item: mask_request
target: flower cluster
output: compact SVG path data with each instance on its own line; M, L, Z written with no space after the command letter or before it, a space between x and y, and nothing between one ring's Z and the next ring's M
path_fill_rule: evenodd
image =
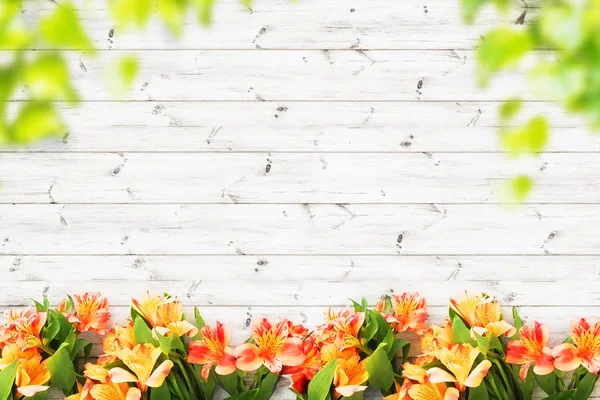
M147 293L141 297L132 299L130 316L124 323L108 327L109 313L106 299L96 292L67 298L52 310L47 300L23 311L9 310L0 329L0 400L40 397L51 385L61 389L68 400L212 400L217 385L229 394L229 400L266 400L271 397L281 376L289 376L291 388L299 400L360 399L367 387L378 388L385 400L457 400L462 399L531 400L536 385L552 399L588 399L600 374L600 320L582 318L572 321L569 338L552 348L548 345L549 331L546 325L536 322L526 326L514 308L512 322L505 320L499 302L484 294L469 294L451 299L448 316L441 324L427 324L428 313L426 300L417 293L386 295L371 308L365 299L348 307L327 310L321 323L312 329L285 319L257 318L252 323L250 337L243 343L232 344L232 328L218 321L212 326L206 325L198 310L194 308L194 323L185 320L183 303L170 296ZM93 362L88 361L92 345L78 335L84 331L102 335L102 354ZM420 353L410 353L410 341L420 341Z
M48 390L52 381L53 385L63 390L66 395L76 390L76 376L80 372L78 356L81 351L89 358L92 345L86 340L79 337L79 333L88 331L102 334L106 332L110 315L108 309L107 300L97 293L87 293L83 295L76 295L60 302L56 309L52 309L46 298L43 303L35 302L35 306L21 311L10 309L5 314L5 322L0 328L0 382L9 387L0 388L0 393L7 399L28 398L42 394Z

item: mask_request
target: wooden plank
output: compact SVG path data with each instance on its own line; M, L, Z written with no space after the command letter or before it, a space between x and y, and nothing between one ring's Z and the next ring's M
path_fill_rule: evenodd
M374 255L407 254L600 254L600 243L597 239L600 211L599 205L531 205L512 209L497 205L383 205L347 205L275 204L253 205L236 204L224 205L174 205L0 205L0 224L2 228L0 254L12 255L45 254L201 254L209 255L232 254L338 254L370 254Z
M499 101L519 95L528 100L539 100L527 87L527 75L524 70L506 71L496 76L488 90L481 90L476 83L475 52L465 50L411 51L376 50L370 51L273 50L249 53L237 50L217 51L103 51L95 58L77 53L68 53L68 63L71 67L74 85L78 88L84 101L134 100L139 101L260 101L264 100L283 101L299 100L306 101ZM110 92L107 88L106 72L126 54L136 55L141 63L141 69L131 92L121 95ZM524 65L531 65L536 57L532 56L524 60ZM17 99L26 99L25 91L19 90Z
M535 115L546 115L552 123L552 134L546 151L575 152L600 151L600 135L590 135L582 122L566 114L558 107L549 103L527 103L518 118L509 123L498 121L497 114L499 103L488 102L442 103L420 102L394 103L344 102L311 103L307 102L209 102L129 103L109 102L105 103L85 103L78 107L62 105L60 109L68 128L63 137L28 147L11 148L4 151L102 152L177 151L228 152L234 151L285 152L450 152L468 151L490 152L503 150L498 141L498 127L519 125Z
M55 302L61 299L75 287L82 291L99 291L103 293L116 304L126 304L134 293L142 293L146 290L157 292L167 291L172 295L188 299L190 303L204 306L208 305L233 306L247 305L252 306L273 305L282 306L307 305L316 306L345 304L348 298L360 299L363 295L373 304L381 295L393 293L400 288L394 287L393 281L402 282L401 291L418 291L426 297L431 305L446 305L450 296L456 295L457 289L488 293L503 299L506 303L518 306L530 306L543 304L549 306L562 306L568 297L569 305L586 306L600 306L597 280L571 281L535 282L535 291L531 291L532 283L512 280L494 281L476 281L470 282L442 281L404 280L401 271L395 273L359 282L355 281L335 280L306 281L299 276L294 280L272 282L268 277L263 280L255 280L250 282L214 280L168 281L153 281L112 280L84 281L21 281L17 286L12 282L1 282L0 287L3 294L0 305L7 306L14 303L21 304L29 300L43 295Z
M514 23L525 10L525 6L522 2L515 0L512 10L506 15L499 14L493 8L484 8L474 25L467 25L462 21L462 5L454 0L445 0L427 4L413 0L391 4L385 0L332 0L325 2L317 0L304 0L293 3L287 0L256 1L250 13L238 0L220 0L215 4L214 22L208 29L199 26L195 15L190 14L186 20L184 34L180 37L173 37L156 18L142 32L121 30L115 27L104 2L87 2L83 0L75 2L79 7L83 21L96 47L103 49L327 49L361 48L366 49L469 49L475 47L483 34L497 25ZM50 1L29 1L25 5L23 14L26 20L33 20L57 6ZM529 7L524 21L527 25L539 12Z
M359 283L371 280L385 281L390 276L401 274L398 290L402 290L402 281L455 281L459 282L498 281L544 282L578 281L598 281L600 277L600 256L418 256L372 256L368 255L336 256L286 256L268 255L245 256L237 255L215 256L138 256L134 255L114 256L29 256L0 256L0 268L7 283L17 286L22 282L51 282L59 279L64 282L128 280L133 281L158 281L177 282L201 281L205 282L228 281L248 282L255 285L267 282L276 286L279 282L302 281L308 284L321 281L339 281ZM204 288L203 290L217 291L218 288Z
M0 180L3 184L0 203L239 203L501 203L502 182L520 173L529 172L536 180L536 189L526 201L533 203L600 203L600 158L597 153L583 154L549 154L510 163L504 154L409 153L405 154L371 153L367 154L265 153L228 154L224 153L204 154L173 153L67 154L42 153L1 155Z

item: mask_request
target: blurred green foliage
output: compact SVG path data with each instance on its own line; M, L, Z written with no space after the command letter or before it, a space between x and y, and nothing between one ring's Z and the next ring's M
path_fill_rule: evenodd
M75 50L94 56L96 51L76 8L67 0L51 1L57 4L50 10L41 12L37 19L26 21L22 12L25 0L0 0L0 47L2 51L0 59L0 145L27 144L47 137L65 134L68 129L62 121L56 106L56 102L66 102L73 105L79 104L79 97L72 83L64 51ZM118 27L124 29L135 29L144 28L153 16L157 15L175 36L182 35L186 16L190 11L196 14L199 23L206 26L212 22L212 10L216 0L107 0L111 16ZM116 93L130 89L140 68L138 60L130 56L124 56L109 70ZM240 0L244 7L250 7L252 0ZM32 49L40 50L33 53Z
M538 18L525 26L521 21L509 26L500 26L485 34L477 50L478 80L482 87L487 86L495 73L517 65L526 57L533 59L528 71L529 90L542 100L557 101L566 111L585 117L591 129L600 129L600 0L577 0L573 2L565 0L538 0ZM500 129L499 135L502 146L512 155L519 156L543 152L549 140L549 123L544 116L534 116L522 126L514 129ZM488 4L494 5L503 13L517 2L513 0L462 0L465 22L473 22L481 8ZM526 176L517 176L507 183L514 199L523 201L532 188L532 179ZM499 116L501 122L507 122L518 114L523 105L519 100L510 99L500 107Z

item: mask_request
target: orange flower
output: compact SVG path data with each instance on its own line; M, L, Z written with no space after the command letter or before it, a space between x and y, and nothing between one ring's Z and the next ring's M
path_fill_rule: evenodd
M486 295L481 296L477 295L471 295L465 291L465 297L458 300L450 298L451 307L465 322L474 331L481 335L484 335L489 332L498 337L503 335L512 336L516 333L516 329L512 326L502 319L501 305L492 298Z
M359 332L364 323L365 315L363 312L356 312L350 307L346 307L337 312L330 308L325 315L326 323L318 328L317 341L323 343L334 343L337 347L344 348L360 346Z
M237 359L237 367L244 371L253 371L263 365L273 373L279 373L283 366L297 366L303 363L305 359L302 340L297 337L290 337L289 330L289 326L286 320L280 320L273 324L269 322L265 317L259 321L255 321L252 326L252 337L255 343L246 343L239 346L234 350L234 355Z
M570 328L570 337L573 343L564 343L557 346L552 350L552 355L555 359L554 364L556 368L562 371L571 371L582 365L591 373L596 374L600 372L600 320L589 320L581 317L581 319L572 321Z
M426 328L425 324L428 316L425 299L417 293L403 293L399 295L395 294L391 296L391 301L393 313L392 324L398 332L412 331L418 334L422 334Z
M109 376L112 382L116 383L135 382L143 394L148 387L160 387L168 375L173 366L173 362L169 360L164 360L155 370L154 367L157 360L162 352L159 348L156 348L150 344L138 344L132 349L124 348L121 352L121 360L132 372L119 367L113 368L109 371Z
M85 293L82 295L73 295L73 301L78 331L82 332L91 331L101 335L106 334L110 315L108 308L108 303L107 299L97 292L95 293Z
M333 383L335 387L335 398L344 397L349 397L356 393L363 391L368 387L363 385L369 378L365 365L366 359L361 361L359 356L354 348L346 348L342 350L336 348L334 344L327 344L322 349L322 353L321 357L324 363L337 359L336 371L335 371Z
M233 349L229 345L231 334L230 328L217 321L215 330L207 326L203 327L201 331L203 337L199 340L191 341L189 345L188 357L187 362L194 364L203 364L202 371L202 378L207 381L212 367L216 365L215 372L220 375L228 375L233 373L236 369L235 357L233 355Z
M193 325L184 319L184 314L183 305L174 298L157 296L149 292L140 300L132 299L132 306L148 323L153 328L159 333L166 336L171 332L179 336L187 335L192 337L198 333L198 329Z
M321 358L320 352L313 336L310 336L303 341L303 352L305 356L305 359L303 363L297 366L285 366L282 370L282 374L287 374L291 375L292 383L292 388L299 394L306 394L309 382L324 364Z
M521 364L520 372L520 376L523 381L526 379L530 366L534 365L534 373L538 375L546 375L550 373L554 370L554 360L551 354L551 350L547 345L549 334L549 330L547 326L534 321L534 329L524 326L520 330L520 339L509 342L507 346L506 362L512 364Z
M43 347L40 335L42 330L46 323L47 315L45 312L37 312L34 308L30 307L20 312L11 308L5 315L7 322L0 330L1 334L0 338L3 343L17 343L24 349L37 347L41 348Z
M38 354L37 349L31 348L24 350L20 349L18 345L14 344L7 344L2 351L2 357L0 360L0 371L14 361L18 359L18 366L15 379L15 383L17 387L17 398L25 397L30 397L40 392L47 390L50 386L44 386L50 379L50 374L46 366L47 360L42 361L42 356Z
M455 388L449 387L444 383L439 383L435 384L430 381L427 375L427 371L419 366L408 363L403 365L403 377L405 378L402 387L396 383L396 393L385 397L384 400L458 400L460 396L459 391Z
M432 325L428 328L421 340L421 355L418 356L418 364L424 365L439 359L439 352L442 348L451 349L454 345L452 334L452 321L446 320L442 326Z
M112 327L103 339L102 344L104 353L98 360L99 364L104 365L117 361L120 357L121 351L126 348L129 349L133 349L136 345L134 333L134 327L133 323L130 319L125 326L116 325Z
M88 379L83 387L78 383L79 393L69 396L64 400L140 400L142 395L140 389L135 387L131 387L126 383L114 383L109 377L109 372L99 365L89 363L85 365L85 370L84 374Z
M483 379L487 374L492 362L488 360L484 360L471 371L471 369L479 353L479 349L473 347L469 344L456 344L450 350L444 348L440 350L440 361L452 374L438 367L431 368L427 371L430 382L435 383L453 382L458 390L462 392L468 387L476 387L480 385Z

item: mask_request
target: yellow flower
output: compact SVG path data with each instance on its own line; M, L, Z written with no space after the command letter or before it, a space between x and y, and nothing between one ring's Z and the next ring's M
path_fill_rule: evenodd
M168 375L173 366L173 362L169 360L164 360L155 370L154 367L159 357L162 353L160 349L155 347L150 344L140 344L131 349L126 348L121 351L121 360L132 372L119 367L113 368L108 372L111 382L116 383L135 382L142 393L146 391L147 387L160 387Z
M178 336L187 335L191 337L198 333L198 328L183 319L184 313L183 306L180 302L173 298L163 297L147 292L145 296L140 299L132 299L132 306L136 312L140 314L154 330L162 335L167 335L172 332Z
M50 379L50 374L46 366L47 360L42 361L42 357L38 354L37 349L33 348L22 350L17 344L7 344L2 351L2 357L0 360L0 370L4 368L15 360L18 360L18 366L15 379L15 384L17 387L17 398L25 397L30 397L40 392L47 390L50 386L44 386Z
M468 387L475 387L479 386L491 367L491 361L485 360L480 363L471 371L476 358L480 354L478 349L473 347L469 344L458 344L449 349L444 348L440 350L440 361L451 373L438 367L431 368L427 371L430 382L435 383L453 382L458 390L462 392Z

